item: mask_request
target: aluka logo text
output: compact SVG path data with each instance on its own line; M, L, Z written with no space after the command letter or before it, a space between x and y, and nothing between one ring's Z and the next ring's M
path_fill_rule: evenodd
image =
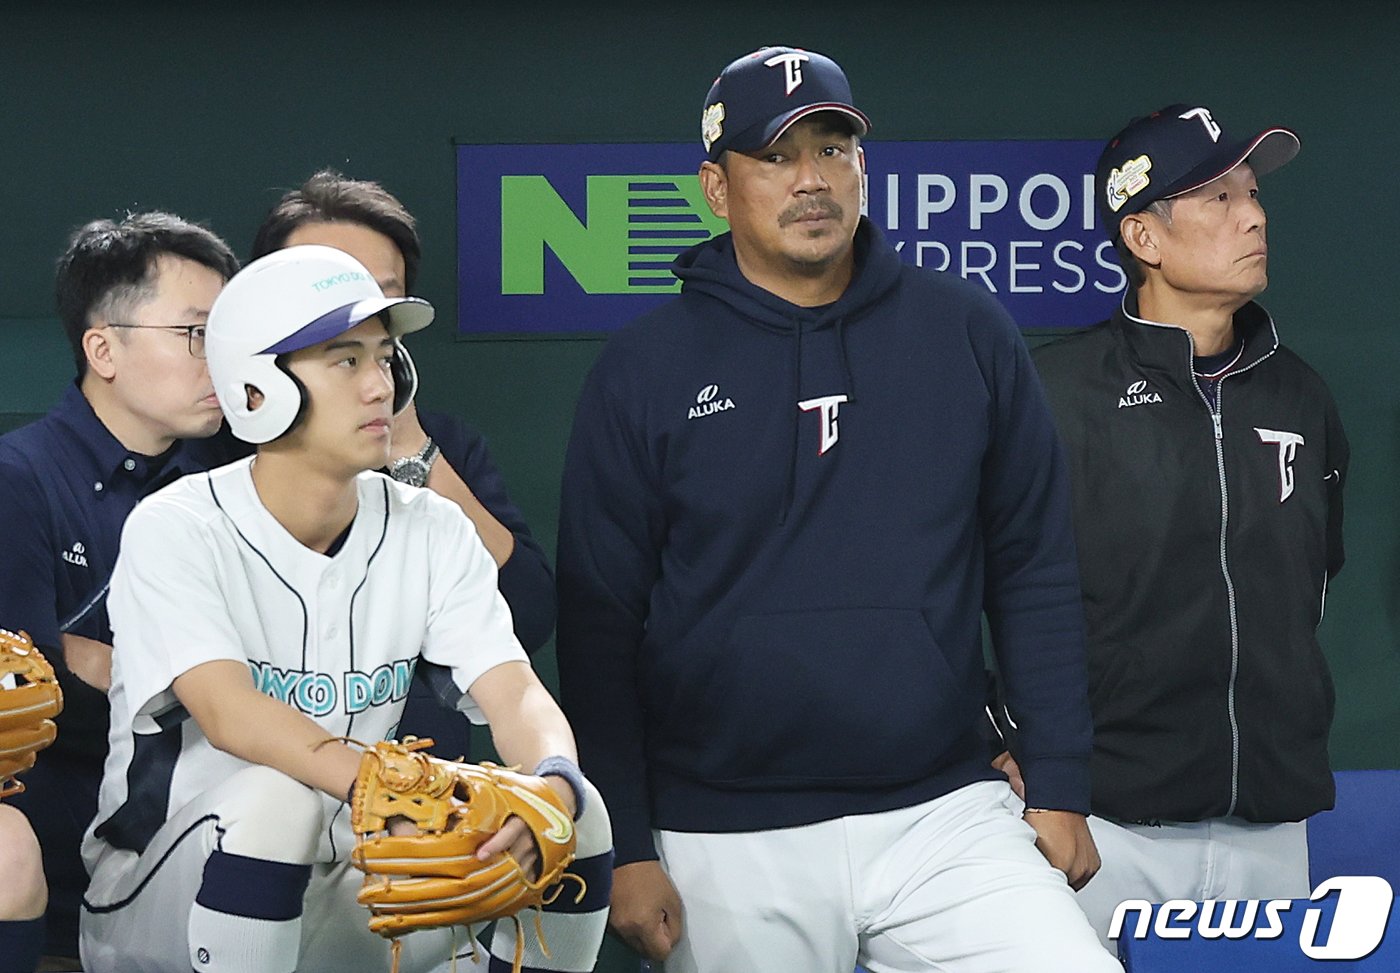
M1147 381L1139 380L1128 386L1125 395L1119 398L1117 407L1121 409L1149 403L1162 403L1161 393L1147 390Z
M696 395L696 405L690 407L687 418L691 420L735 408L732 398L719 396L719 387L713 383L704 387Z

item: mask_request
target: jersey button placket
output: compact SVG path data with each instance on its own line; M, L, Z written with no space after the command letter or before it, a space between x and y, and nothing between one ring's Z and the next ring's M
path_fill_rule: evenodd
M322 583L325 590L335 596L340 586L340 577L335 571L329 571L323 577ZM339 626L333 621L329 621L323 631L323 637L328 641L336 639L339 633ZM328 601L334 605L334 596Z

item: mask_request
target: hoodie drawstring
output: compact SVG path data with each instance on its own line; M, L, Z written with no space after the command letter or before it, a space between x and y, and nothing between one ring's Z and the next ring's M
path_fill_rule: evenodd
M786 477L778 521L780 528L785 525L795 499L795 488L798 446L800 437L801 410L797 405L801 398L802 382L802 352L803 324L801 318L794 318L793 360L790 370L792 412L791 416L792 432L790 439ZM845 317L836 317L834 327L846 402L853 403L856 399L845 336Z
M845 338L844 327L845 317L838 317L835 322L835 332L839 353L843 379L848 403L854 403L856 399L853 380Z
M800 431L800 421L801 411L797 406L801 394L802 322L800 318L794 320L795 341L793 342L794 354L790 370L791 388L791 419L792 431L790 439L785 485L777 523L781 527L785 525L794 499L798 444Z

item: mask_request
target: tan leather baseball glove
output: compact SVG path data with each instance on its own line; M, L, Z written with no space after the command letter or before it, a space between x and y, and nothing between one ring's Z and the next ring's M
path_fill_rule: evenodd
M471 925L517 916L523 909L538 909L552 900L576 851L573 818L553 790L540 779L488 763L480 765L443 760L423 752L433 741L410 739L404 742L384 741L365 748L350 803L352 827L358 839L351 862L367 875L357 900L370 909L370 930L391 939L418 929L454 925ZM513 857L506 853L484 862L476 858L477 849L514 816L524 820L539 847L538 876L528 875ZM418 828L417 834L389 835L390 821L404 817ZM520 967L524 934L517 919L516 969Z
M56 737L56 726L52 719L63 709L62 692L51 666L25 632L15 633L0 628L0 799L24 790L16 775L34 766L38 751L50 745Z

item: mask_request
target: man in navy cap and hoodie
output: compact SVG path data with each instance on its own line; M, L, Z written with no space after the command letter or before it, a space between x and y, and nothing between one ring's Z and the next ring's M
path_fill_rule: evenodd
M1088 640L1089 685L1095 728L1090 825L1105 867L1079 896L1097 931L1107 938L1121 900L1305 898L1309 890L1305 818L1334 803L1327 744L1334 699L1327 665L1316 638L1328 581L1342 568L1342 489L1349 449L1332 397L1320 376L1280 342L1271 316L1253 300L1268 284L1266 219L1256 180L1292 159L1300 146L1295 133L1275 126L1243 140L1229 135L1206 107L1178 103L1134 121L1107 144L1097 168L1098 202L1130 283L1121 308L1106 324L1036 351L1036 360L1069 455Z
M733 61L716 80L703 107L700 181L709 206L732 230L680 254L673 267L683 284L679 298L621 330L608 344L583 388L565 467L559 546L561 688L587 767L612 809L617 853L611 923L627 942L674 973L849 972L857 961L877 971L1092 973L1118 969L1085 922L1072 894L1099 866L1086 822L1091 725L1067 472L1039 383L1015 325L990 296L960 279L907 266L861 211L867 117L855 107L842 69L818 53L776 46ZM1029 808L1023 813L978 736L984 696L981 618L985 610L1020 731Z

